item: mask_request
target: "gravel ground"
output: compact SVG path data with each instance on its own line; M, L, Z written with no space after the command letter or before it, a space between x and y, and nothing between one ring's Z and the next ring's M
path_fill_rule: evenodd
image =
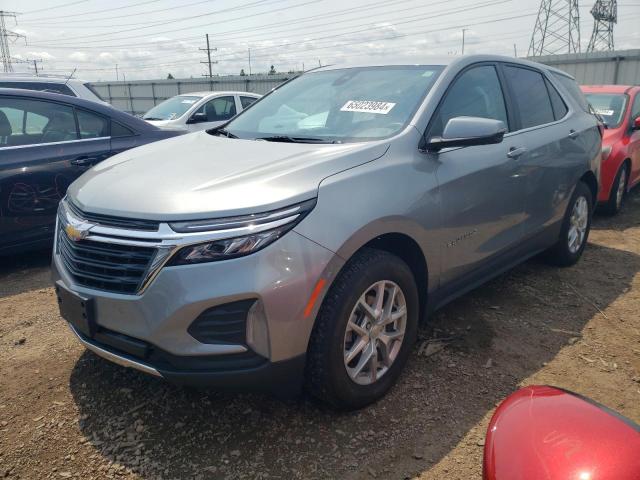
M376 405L355 413L337 413L305 398L288 404L266 396L225 394L180 388L103 360L82 349L59 317L49 278L47 253L0 259L0 478L263 479L365 478L480 479L484 430L496 403L523 384L554 384L582 393L640 422L640 254L640 194L632 194L624 211L617 218L596 218L589 245L580 264L569 269L554 269L534 259L447 306L422 331L406 373L390 394Z

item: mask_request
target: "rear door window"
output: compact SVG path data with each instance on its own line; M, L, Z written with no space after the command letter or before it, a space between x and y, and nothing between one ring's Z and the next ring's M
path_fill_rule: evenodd
M469 116L500 120L508 127L507 112L501 86L496 69L493 65L482 65L465 70L453 83L439 107L437 112L433 119L429 132L429 137L441 136L448 121L453 118L461 116Z
M81 139L97 138L102 137L108 137L109 120L105 117L83 110L76 110L77 114L78 124Z
M518 111L520 128L523 129L551 123L555 120L551 99L548 92L543 75L539 72L528 68L517 67L510 65L505 65L504 70L505 76L510 86L514 103Z
M257 98L245 96L240 96L241 105L244 110L257 100Z
M232 118L236 113L236 108L234 96L225 96L212 99L199 108L196 113L205 113L207 117L207 122L223 121Z

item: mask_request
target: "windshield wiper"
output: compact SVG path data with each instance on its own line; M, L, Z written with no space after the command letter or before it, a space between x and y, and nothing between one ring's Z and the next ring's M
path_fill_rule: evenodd
M145 120L156 121L164 120L165 119L154 117L141 117Z
M286 135L275 135L277 136L261 137L256 138L256 140L270 141L272 142L295 143L323 143L332 144L337 142L334 140L329 140L316 137L294 137Z
M217 127L215 127L211 129L207 130L207 133L214 135L221 135L226 137L229 138L237 139L239 137L238 136L230 132L221 126Z

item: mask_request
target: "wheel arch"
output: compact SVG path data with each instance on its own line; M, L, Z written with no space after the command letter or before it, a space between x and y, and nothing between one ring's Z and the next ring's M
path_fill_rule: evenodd
M589 170L580 177L580 181L586 184L589 188L592 194L592 198L594 203L594 206L597 201L599 187L598 180L593 172Z

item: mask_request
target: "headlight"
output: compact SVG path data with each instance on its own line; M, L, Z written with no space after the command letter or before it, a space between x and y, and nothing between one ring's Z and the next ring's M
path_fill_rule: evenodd
M177 232L214 232L219 233L223 230L229 231L231 237L208 242L201 242L183 247L176 253L168 263L169 266L203 263L240 257L256 252L272 243L297 225L315 206L316 199L308 201L278 210L259 214L210 220L201 220L188 222L170 223L171 228ZM241 235L231 236L233 232L244 233Z
M602 161L605 161L610 155L612 150L612 146L604 146L606 147L602 147Z

